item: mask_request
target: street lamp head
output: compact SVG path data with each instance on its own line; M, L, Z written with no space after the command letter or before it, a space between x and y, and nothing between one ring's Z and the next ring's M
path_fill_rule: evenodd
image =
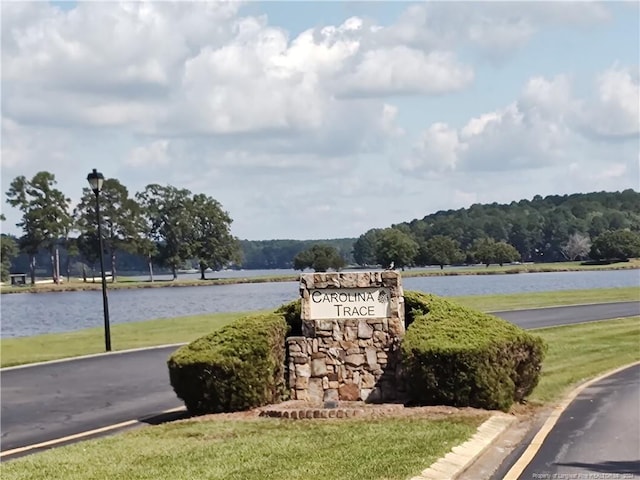
M92 169L94 170L88 174L87 179L94 193L97 195L102 189L104 178L103 174L99 172L98 173L96 169Z

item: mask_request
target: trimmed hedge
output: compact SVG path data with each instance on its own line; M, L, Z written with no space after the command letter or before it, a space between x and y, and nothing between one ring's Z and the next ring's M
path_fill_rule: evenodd
M518 403L531 393L537 384L546 347L542 339L502 319L463 307L433 295L405 291L405 304L407 331L401 346L404 371L410 403L424 405L443 404L462 407L467 406L489 409L508 410L514 401Z
M301 300L298 299L282 305L275 311L276 314L283 315L288 326L287 337L292 336L302 336L301 305Z
M244 410L281 401L283 395L286 390L284 378L285 350L285 337L288 327L282 314L270 313L251 315L240 319L215 332L200 338L180 348L172 354L168 361L170 381L178 397L183 400L188 411L193 414L219 413Z

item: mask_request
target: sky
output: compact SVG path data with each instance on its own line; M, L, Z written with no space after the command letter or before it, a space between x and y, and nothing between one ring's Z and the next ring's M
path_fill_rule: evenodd
M639 2L309 2L50 2L2 1L1 8L2 45L1 70L1 172L3 233L19 234L20 212L6 204L6 193L13 178L46 170L56 175L57 187L76 204L92 168L123 183L132 195L153 182L215 197L232 218L231 233L244 240L354 238L373 228L383 228L442 210L464 208L476 203L508 203L537 196L640 188L640 11Z

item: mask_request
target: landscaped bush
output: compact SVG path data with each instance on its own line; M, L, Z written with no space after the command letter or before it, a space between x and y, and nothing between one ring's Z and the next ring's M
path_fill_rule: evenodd
M281 306L274 313L283 315L288 327L287 336L302 336L301 305L301 300L297 299Z
M284 380L285 336L288 327L282 314L271 313L253 315L244 317L221 329L180 348L172 354L168 361L170 381L178 397L183 400L188 411L193 414L199 414L238 411L281 401L282 396L286 389Z
M508 410L514 401L519 402L529 395L538 383L542 360L546 347L541 338L525 331L519 327L499 318L463 307L433 295L422 294L417 292L405 292L405 304L407 331L402 344L403 365L411 403L423 405L441 404L492 409Z

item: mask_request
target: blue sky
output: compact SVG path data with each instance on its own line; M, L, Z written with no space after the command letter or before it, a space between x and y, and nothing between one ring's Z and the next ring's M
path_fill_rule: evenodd
M3 2L2 7L2 192L15 177L47 170L57 175L58 187L76 203L92 167L118 179L134 193L150 183L168 184L217 198L233 219L232 233L247 239L356 237L368 230L418 218L438 210L466 207L473 203L504 202L541 195L639 188L639 118L640 10L637 3L607 2L408 2L140 2ZM3 202L4 232L18 234L19 214Z

